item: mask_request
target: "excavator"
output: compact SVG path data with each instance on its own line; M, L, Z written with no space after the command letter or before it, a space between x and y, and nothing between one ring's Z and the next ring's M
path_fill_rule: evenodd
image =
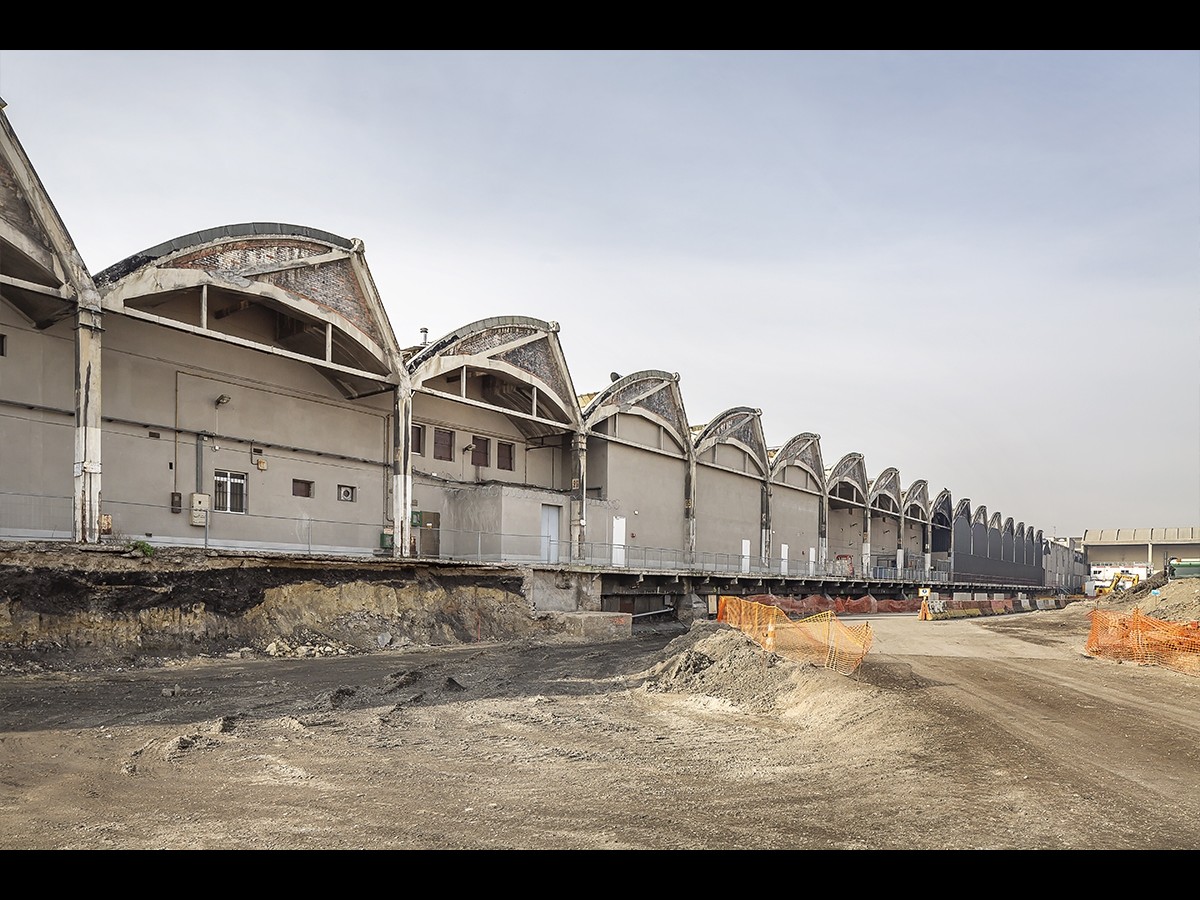
M1118 572L1113 575L1111 582L1105 585L1098 585L1096 589L1097 596L1131 589L1137 585L1140 580L1140 576L1135 573Z

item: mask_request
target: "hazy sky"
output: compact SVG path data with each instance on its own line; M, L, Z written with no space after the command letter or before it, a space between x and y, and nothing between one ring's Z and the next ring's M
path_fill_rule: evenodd
M717 52L99 51L0 50L0 90L8 117L93 274L142 249L203 228L253 221L283 221L359 238L400 342L409 346L489 315L526 315L557 322L577 393L600 390L613 372L678 371L689 420L700 425L735 405L760 408L768 444L780 445L799 432L818 432L826 466L850 452L862 452L870 478L895 465L905 487L917 479L1052 535L1077 537L1086 528L1200 525L1200 52Z

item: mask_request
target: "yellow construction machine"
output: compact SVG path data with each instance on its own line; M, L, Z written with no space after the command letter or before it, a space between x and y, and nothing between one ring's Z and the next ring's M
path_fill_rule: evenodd
M1108 584L1096 586L1096 591L1097 595L1109 594L1114 592L1125 591L1133 588L1140 582L1140 575L1135 573L1121 572L1116 572L1113 576L1111 581Z

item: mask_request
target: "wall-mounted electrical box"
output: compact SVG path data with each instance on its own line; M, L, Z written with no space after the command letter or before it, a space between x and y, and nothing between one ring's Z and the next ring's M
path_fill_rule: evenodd
M182 509L182 496L181 492L171 492L171 513L181 513Z
M208 515L211 508L211 495L202 493L192 493L190 496L190 525L204 527L208 521Z

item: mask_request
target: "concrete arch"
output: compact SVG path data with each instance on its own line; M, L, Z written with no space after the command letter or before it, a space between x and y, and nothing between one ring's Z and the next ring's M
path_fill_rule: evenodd
M988 521L987 540L987 554L990 559L1003 559L1002 518L999 512L994 512Z
M644 370L616 379L602 391L587 396L581 404L587 444L587 531L590 542L611 545L616 561L634 566L648 554L693 553L695 538L694 451L677 375L659 370Z
M980 505L975 510L971 520L971 535L970 554L975 557L988 557L988 511L986 505ZM960 571L967 571L964 567Z
M846 454L833 466L827 470L825 479L827 492L831 499L835 498L864 507L868 504L869 488L864 459L861 453L852 452Z
M1012 517L1008 517L1004 522L1001 529L1001 558L1009 562L1015 562L1015 546L1014 521Z
M812 486L824 493L825 488L824 479L825 472L820 449L820 436L814 433L802 433L793 437L781 447L770 452L770 462L771 482L776 483L784 483L784 474L788 466L794 466L804 471L812 482Z
M367 266L362 242L309 227L279 223L240 223L186 234L133 255L100 272L95 279L106 309L158 324L311 362L341 382L348 397L368 389L362 380L401 383L401 353Z
M899 471L894 467L887 467L869 483L868 500L869 515L868 520L869 564L874 577L886 577L890 574L887 570L901 568L903 564L903 536L900 479ZM867 552L864 548L864 561L868 559Z
M905 518L928 523L931 515L927 481L921 479L913 482L903 491L902 508Z
M587 450L582 414L558 337L558 324L520 315L478 319L412 351L404 366L412 388L404 405L402 433L431 437L425 450L406 450L404 465L406 478L421 501L421 513L437 513L438 527L449 536L470 533L540 535L540 545L528 541L523 551L496 548L498 554L552 563L578 558L585 551Z
M962 498L955 504L953 518L956 521L961 518L965 518L970 524L972 520L971 503L969 498Z
M21 484L35 484L34 493L53 497L53 511L39 521L16 519L15 528L70 533L76 542L93 543L100 537L102 460L101 369L103 310L99 292L71 237L4 112L6 104L0 101L0 315L11 307L39 345L56 348L38 351L47 354L48 371L56 376L48 380L28 366L22 370L5 369L0 401L24 401L18 407L32 414L17 434L4 434L6 476ZM43 404L69 410L74 419L72 428L49 426L43 422ZM36 474L43 467L57 474L46 483L37 484Z
M694 450L677 373L669 373L659 370L643 370L618 379L590 398L582 411L584 427L590 432L597 430L601 423L620 413L639 415L661 426L675 443L680 452L690 457Z
M889 513L899 515L901 508L901 499L900 478L898 470L894 467L888 467L870 482L868 495L870 507Z
M769 477L770 468L765 439L761 424L761 410L748 407L734 407L720 413L698 431L694 441L696 459L701 459L704 453L712 451L720 444L728 444L740 448L757 470L757 474L764 479ZM720 465L720 460L714 456L713 462Z
M956 503L952 526L951 549L951 558L954 574L963 570L962 558L969 557L973 554L974 535L973 530L973 518L969 498L962 498Z
M930 524L929 504L926 480L917 480L912 483L902 492L901 511L901 543L898 558L898 567L911 569L918 568L930 569L932 565L932 528Z
M864 459L861 453L853 452L847 454L826 471L826 523L827 553L835 574L863 575L869 569L871 548L869 528L870 511L868 506L869 490Z
M541 437L567 430L578 432L583 430L583 418L558 337L558 324L528 317L509 316L488 318L467 324L419 349L405 364L414 390L457 402L467 402L500 410L515 421L527 437Z
M714 564L734 562L748 570L750 556L755 555L764 560L769 559L771 551L770 535L769 460L761 423L761 410L748 407L735 407L720 413L702 428L694 429L696 536L696 552L713 555Z
M954 518L954 505L950 491L943 488L929 505L930 539L930 547L932 555L932 562L935 568L941 568L948 571L951 550Z
M795 571L815 573L817 565L824 560L826 522L824 472L818 434L802 433L793 437L781 447L771 451L770 502L771 558L780 560L781 572Z
M956 508L952 500L951 492L947 489L942 489L930 505L929 510L930 522L948 529L953 523Z

